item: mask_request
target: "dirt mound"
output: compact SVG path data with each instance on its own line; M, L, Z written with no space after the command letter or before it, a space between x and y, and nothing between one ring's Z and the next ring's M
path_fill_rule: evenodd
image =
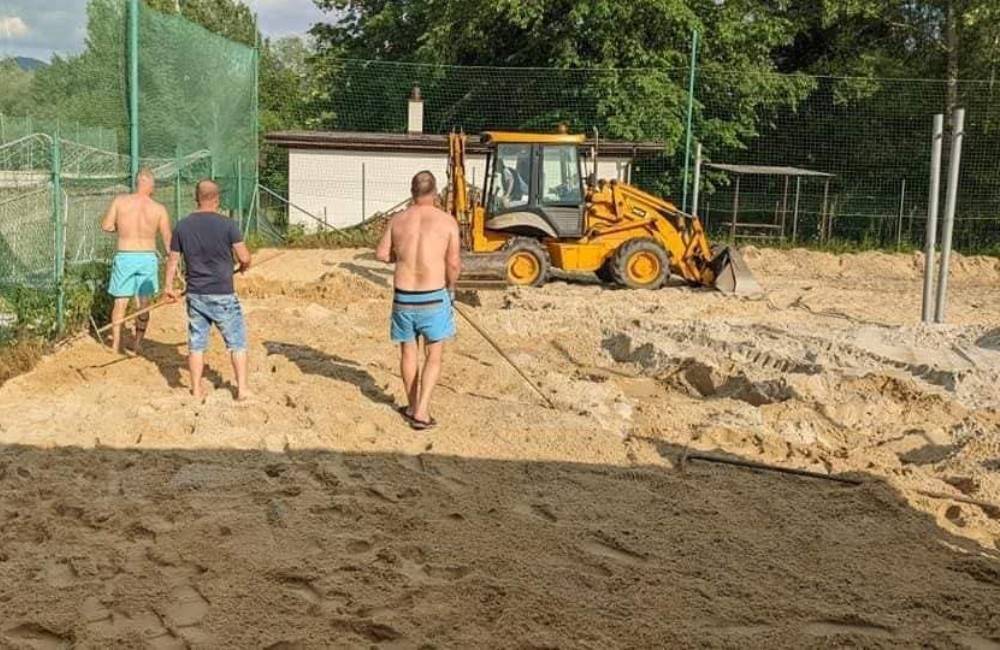
M790 277L827 278L848 278L870 283L884 279L899 280L916 280L922 278L924 265L923 253L888 253L880 251L868 251L856 253L838 254L802 249L781 250L777 249L764 249L748 246L740 249L754 271L767 275L778 275ZM987 284L1000 282L1000 259L988 256L964 256L954 252L951 257L951 278L965 282Z

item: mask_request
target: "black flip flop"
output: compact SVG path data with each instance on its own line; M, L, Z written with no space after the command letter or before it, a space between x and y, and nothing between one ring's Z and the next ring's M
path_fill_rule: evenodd
M413 420L412 416L407 412L408 406L397 406L396 409L397 413L403 417L407 422L412 422Z
M437 426L437 422L432 416L429 421L422 421L411 417L409 419L411 428L418 431L422 431L431 429Z

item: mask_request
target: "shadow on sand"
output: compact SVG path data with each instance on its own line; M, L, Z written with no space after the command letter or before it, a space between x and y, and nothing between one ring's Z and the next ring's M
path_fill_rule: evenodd
M269 355L282 355L292 362L304 373L316 375L351 384L357 387L363 395L374 403L391 405L395 403L393 396L385 391L373 376L353 361L333 355L309 346L283 342L267 341L263 344Z
M682 471L658 464L623 466L549 461L480 459L437 454L363 453L287 449L285 453L227 449L94 449L3 446L0 450L0 484L3 494L0 558L0 645L7 647L115 647L145 639L158 646L297 648L322 647L576 647L609 648L995 647L1000 638L996 604L1000 599L1000 563L967 541L947 534L878 479L859 487L717 466L691 465ZM348 361L323 358L308 362L309 350L272 343L317 373L357 382L361 373ZM683 450L661 446L660 453L674 458Z

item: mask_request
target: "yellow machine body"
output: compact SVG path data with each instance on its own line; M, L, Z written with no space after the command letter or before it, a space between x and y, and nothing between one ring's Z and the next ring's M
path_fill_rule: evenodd
M499 146L531 147L531 164L524 165L523 174L532 176L532 191L544 183L536 165L556 165L550 160L543 161L541 150L577 151L585 145L583 135L487 132L482 138L488 149L487 183L474 201L465 174L466 136L454 133L450 139L448 208L461 223L467 266L472 272L505 275L508 283L532 285L542 283L550 266L565 272L595 272L603 280L638 288L658 288L670 273L692 284L717 288L728 293L753 293L761 290L738 254L727 248L714 255L699 218L681 212L674 204L625 183L614 181L597 181L572 193L577 202L560 208L562 221L546 217L543 206L526 203L526 208L506 208L506 214L495 214L496 183L514 174L512 167L503 168L496 153ZM579 222L573 220L572 205L579 205ZM569 235L555 228L568 223Z

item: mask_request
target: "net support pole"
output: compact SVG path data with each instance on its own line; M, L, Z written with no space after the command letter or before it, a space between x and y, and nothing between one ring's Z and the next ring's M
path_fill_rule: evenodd
M906 180L904 177L901 181L901 188L897 228L896 247L898 251L901 248L902 234L905 205L906 185Z
M797 176L796 181L795 194L793 212L792 233L791 240L794 245L797 237L797 231L799 211L799 207L801 190L801 176Z
M254 28L255 34L253 64L254 77L253 82L253 120L254 154L253 199L251 210L251 219L254 219L256 226L255 231L259 229L259 214L260 210L259 199L260 171L261 166L259 145L261 132L260 128L259 111L260 98L259 97L261 44L259 22L259 17L255 12L254 17Z
M924 253L925 263L924 267L922 313L922 322L927 323L932 322L933 318L935 255L939 206L940 176L941 168L944 114L936 114L933 121L929 193L928 201Z
M176 167L174 186L174 215L175 223L180 220L181 216L181 165L180 146L178 145L175 153Z
M682 211L687 213L688 199L688 183L691 152L694 99L699 35L698 30L692 30L692 41L690 58L686 128L685 157L682 196Z
M699 213L699 202L702 162L702 144L698 141L695 145L695 157L692 196L692 205L691 214L697 217Z
M952 132L952 145L948 173L948 182L942 228L941 253L935 314L935 322L943 323L945 319L945 313L950 257L959 181L962 144L964 136L964 121L965 111L961 108L956 108L953 115Z
M129 112L130 167L131 187L135 190L139 166L140 147L139 138L139 35L139 0L129 0L128 7L128 46L128 90Z
M64 328L64 291L63 282L64 276L65 238L61 179L62 171L60 137L57 130L52 139L51 161L52 173L52 210L54 241L54 259L53 270L57 293L56 310L57 333L61 333Z
M237 215L238 221L241 231L243 226L243 189L242 166L242 159L238 159L236 163L236 186L237 195L236 200L237 206Z

